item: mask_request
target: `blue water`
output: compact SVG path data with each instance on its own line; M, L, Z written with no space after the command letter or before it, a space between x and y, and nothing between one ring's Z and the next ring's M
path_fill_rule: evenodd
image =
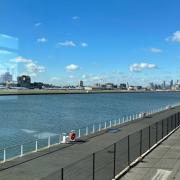
M0 148L22 143L33 140L37 138L44 140L49 136L53 136L60 133L86 126L93 123L98 123L104 121L114 120L124 116L134 114L163 106L180 102L180 92L171 93L160 92L158 93L118 93L96 94L91 94L45 95L4 96L0 97Z

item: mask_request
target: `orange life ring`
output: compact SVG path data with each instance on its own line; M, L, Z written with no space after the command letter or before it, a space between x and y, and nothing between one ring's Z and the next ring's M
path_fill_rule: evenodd
M69 139L72 141L74 141L76 137L76 134L74 132L70 132L69 135Z

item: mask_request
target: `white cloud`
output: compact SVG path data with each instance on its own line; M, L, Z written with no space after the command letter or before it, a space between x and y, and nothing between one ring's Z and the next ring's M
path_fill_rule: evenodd
M87 47L89 45L87 43L83 42L81 44L82 47Z
M142 63L138 63L140 64L134 63L136 64L132 64L129 68L131 72L140 72L146 69L154 69L158 67L154 64Z
M18 40L18 38L14 37L4 34L0 34L0 38L1 37L8 39Z
M61 47L75 47L76 45L73 41L69 41L67 40L63 42L58 42L58 44L57 45Z
M20 56L16 57L15 59L11 59L10 62L21 63L31 63L33 61L30 59L24 58Z
M43 43L47 42L47 39L43 37L44 38L38 38L37 41L39 43Z
M173 34L167 38L166 37L166 41L176 42L180 42L180 31L179 30L175 32Z
M36 23L35 22L34 26L37 27L41 26L43 24L40 22Z
M43 66L37 65L36 63L32 62L31 63L27 63L25 66L28 73L33 74L34 73L35 74L40 73L45 71L45 67Z
M12 54L12 52L5 50L1 50L0 48L0 53L1 55L5 55Z
M153 53L162 53L162 49L158 48L150 48L149 51Z
M20 63L24 63L25 70L24 74L27 74L33 76L37 76L38 72L39 73L45 72L46 68L43 66L37 64L37 62L36 62L31 59L28 59L20 56L18 57L14 58L16 59L11 59L10 62Z
M69 64L71 65L67 65L65 69L67 70L65 71L72 72L77 71L79 68L79 66L74 64Z
M80 20L80 17L78 16L73 16L72 19L75 20Z

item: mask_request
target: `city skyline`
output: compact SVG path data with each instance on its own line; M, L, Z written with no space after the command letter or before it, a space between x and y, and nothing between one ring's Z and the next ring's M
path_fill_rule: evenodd
M180 75L180 56L179 52L180 42L180 25L178 21L180 18L180 14L178 8L180 3L176 0L172 3L162 0L146 2L143 1L135 2L129 0L120 2L115 0L103 2L89 1L84 2L80 0L76 1L54 1L54 4L50 1L28 1L20 2L16 0L12 1L2 1L0 9L1 14L0 19L1 26L0 33L0 73L5 72L9 68L14 72L15 76L26 74L32 76L34 81L40 81L55 84L76 84L82 79L88 86L97 83L112 82L116 84L120 82L127 82L138 85L147 85L151 82L160 83L164 80L179 79Z

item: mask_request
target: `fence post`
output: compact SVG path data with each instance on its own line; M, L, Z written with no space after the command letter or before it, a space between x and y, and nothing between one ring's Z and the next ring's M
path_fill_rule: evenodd
M164 132L164 128L163 125L164 127L163 121L162 119L162 140L163 138Z
M95 153L93 153L93 180L95 180Z
M151 138L150 125L149 127L149 150L151 146L151 144L150 140Z
M140 131L140 157L142 154L142 128Z
M166 118L167 122L167 135L169 131L168 124L168 119L170 118Z
M24 156L23 155L23 145L21 145L21 152L20 157Z
M113 178L115 177L116 173L116 143L114 143L114 165Z
M118 124L120 124L121 120L120 122L121 119L119 117L119 121Z
M111 128L112 124L111 120L109 123L109 127Z
M65 179L64 178L64 170L65 169L61 168L61 180Z
M128 134L128 167L130 164L130 139Z
M156 144L158 140L158 122L156 122Z
M4 149L3 153L4 151L4 155L3 162L6 162L6 149Z
M106 129L107 127L107 123L105 122L104 128Z
M38 141L36 139L35 148L35 152L39 151L38 150Z

